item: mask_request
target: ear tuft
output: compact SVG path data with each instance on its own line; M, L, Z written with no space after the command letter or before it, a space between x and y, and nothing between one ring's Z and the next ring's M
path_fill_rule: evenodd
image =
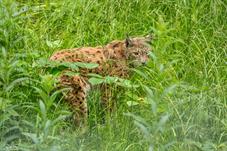
M130 47L134 44L132 44L132 40L127 36L126 40L125 41L126 47Z

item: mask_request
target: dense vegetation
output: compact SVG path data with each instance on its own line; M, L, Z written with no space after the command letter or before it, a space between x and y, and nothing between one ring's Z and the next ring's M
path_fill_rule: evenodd
M0 143L0 150L85 150L141 151L148 150L174 150L178 151L185 150L227 150L227 38L227 0L208 0L204 1L196 0L117 0L63 0L42 1L36 0L0 0ZM74 127L70 121L70 110L63 100L60 91L53 88L56 84L55 75L43 70L43 65L39 63L41 58L47 59L54 51L64 48L103 45L115 39L124 39L127 32L131 35L145 35L149 33L154 33L153 50L150 61L146 67L132 69L133 73L131 79L132 87L121 86L120 91L115 89L118 84L113 84L113 100L117 102L117 110L111 115L106 115L104 123L99 101L100 90L93 90L88 98L90 111L89 110L88 130L82 130Z

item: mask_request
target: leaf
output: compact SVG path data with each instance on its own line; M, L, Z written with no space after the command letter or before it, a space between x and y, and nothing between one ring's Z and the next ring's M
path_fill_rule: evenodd
M21 129L17 126L12 126L14 127L11 127L6 130L2 133L2 136L6 136L8 134L12 135L13 133L12 132L16 133L15 132L15 131L19 131Z
M149 80L149 78L145 73L141 71L136 69L133 69L131 70L140 76L147 80Z
M123 79L119 79L119 82L117 84L124 87L129 88L137 88L140 86L135 84L134 84L129 80Z
M46 40L46 42L47 46L52 48L56 48L61 46L62 41L58 40L52 41Z
M144 85L144 87L146 91L149 98L153 99L154 98L154 94L152 90L148 87Z
M147 128L148 127L146 127L141 123L137 121L134 121L134 123L140 130L144 135L145 138L148 139L149 139L150 134Z
M12 16L15 17L20 15L28 11L29 10L28 6L23 6L18 12L14 12Z
M74 62L76 63L72 63L74 64L78 66L78 67L90 69L96 68L100 65L99 64L93 63L88 63L78 62Z
M167 114L163 116L162 116L157 126L157 131L162 131L163 127L169 118L169 115Z
M91 63L75 62L68 62L52 61L51 60L44 58L42 58L38 60L37 63L33 63L33 66L43 67L47 68L51 68L57 70L57 69L62 71L62 70L70 68L68 69L70 69L78 71L80 66L80 68L83 68L92 69L98 67L99 65L95 63Z
M151 59L154 60L155 63L157 60L157 58L155 54L151 51L148 52L149 57L153 58Z
M39 105L40 109L43 119L46 119L46 110L45 105L41 99L39 102Z
M39 137L38 139L37 134L33 133L29 133L23 132L22 134L28 137L36 144L40 143L39 142Z
M28 79L29 78L25 77L23 78L19 78L13 81L6 87L5 91L7 92L11 90L19 83Z
M128 113L124 113L124 115L131 117L135 120L143 124L144 125L149 126L149 124L144 120L145 119L141 117L133 114L129 112Z
M157 110L157 105L155 101L154 93L153 92L149 87L145 86L144 85L145 90L147 93L147 100L149 103L150 104L151 104L152 111L156 116Z
M126 92L125 96L126 95L130 100L131 98L131 101L128 101L126 102L128 106L134 106L139 104L140 105L150 104L150 102L148 102L146 98L140 97L134 92Z
M16 139L20 138L20 134L19 133L15 134L16 133L12 134L9 136L8 136L3 140L8 143L9 143L15 140Z
M198 149L202 150L202 144L200 142L188 139L184 139L184 143L190 145L195 145Z
M5 94L1 91L3 90L0 90L0 108L3 112L5 109L1 107L7 107L9 103L10 104L13 100L10 98L12 97L7 97L7 98L3 95L1 94ZM0 115L1 115L1 114L0 113Z
M113 84L111 83L116 83L117 82L119 78L118 77L106 76L104 81L106 82L104 83Z
M93 77L92 78L88 78L90 79L88 80L91 85L97 85L102 83L106 80L102 79Z
M80 74L81 73L70 71L68 71L64 73L64 75L73 76L79 76Z
M88 73L87 75L93 77L99 78L103 78L101 75L92 73Z
M170 86L165 89L162 95L162 97L163 97L174 92L174 91L178 85L179 84L174 84Z
M57 77L50 74L45 75L40 76L41 78L41 82L40 82L42 89L43 92L44 90L46 94L47 92L47 95L56 87L54 86L57 81Z
M160 120L159 125L164 125L167 121L169 117L168 113L167 115L162 116Z
M43 90L39 88L35 87L32 88L36 88L35 89L38 93L40 97L41 97L43 101L48 102L49 98L49 95Z
M149 151L153 151L153 146L151 144L148 150Z
M47 120L45 124L44 131L44 137L47 137L49 132L49 128L53 125L52 124L51 120Z
M128 101L126 102L129 107L134 106L140 104L138 102L132 101Z
M207 141L203 144L202 149L204 151L212 151L216 150L216 145L214 143Z
M13 109L8 109L8 113L13 116L21 116Z
M5 58L6 60L7 56L7 52L5 48L5 47L2 46L2 52L3 58Z
M49 60L45 58L41 58L35 62L33 62L32 67L47 67L48 66L49 67L54 64L56 63L53 61L49 61Z
M165 67L164 66L163 64L160 64L159 69L160 72L163 72Z
M58 122L63 120L66 119L67 115L62 115L58 116L55 120L53 120L52 124L54 125Z
M26 127L32 128L35 127L34 123L26 120L22 120L22 123L26 125Z
M61 89L56 91L50 96L48 101L46 103L45 101L47 108L48 111L49 109L53 104L54 106L54 103L53 103L58 95L64 92L65 91L67 91L71 89L69 88L63 88Z
M74 63L65 62L59 63L59 61L57 65L59 66L54 67L61 70L63 70L67 68L74 70L77 70L75 71L79 70L79 67ZM62 68L63 67L65 68Z

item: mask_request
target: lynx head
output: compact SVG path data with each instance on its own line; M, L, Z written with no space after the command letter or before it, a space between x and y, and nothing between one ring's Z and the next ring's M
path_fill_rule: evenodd
M138 66L145 65L147 62L149 57L148 56L149 51L151 51L151 47L150 45L152 38L152 36L150 35L143 37L137 37L131 38L127 37L125 41L125 45L126 49L125 52L125 56L130 65L134 66Z

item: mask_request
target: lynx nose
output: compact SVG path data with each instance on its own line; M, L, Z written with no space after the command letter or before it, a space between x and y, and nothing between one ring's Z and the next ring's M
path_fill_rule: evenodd
M141 60L142 65L146 65L148 60L148 57L147 56L143 56L142 55Z

